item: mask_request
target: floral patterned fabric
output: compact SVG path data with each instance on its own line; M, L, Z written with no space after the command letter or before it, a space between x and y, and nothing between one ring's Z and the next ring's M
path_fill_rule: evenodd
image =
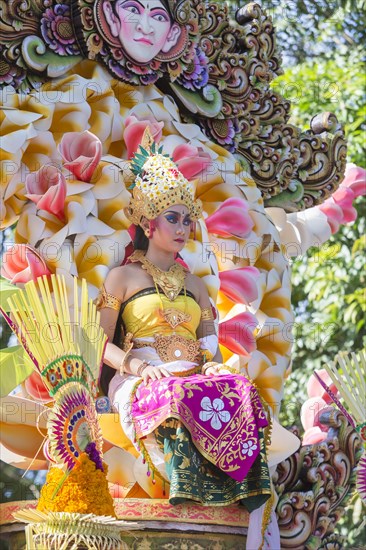
M146 387L143 382L138 386L133 398L131 411L137 440L149 435L165 420L172 417L179 419L188 429L194 444L200 453L209 461L238 482L242 482L246 477L260 452L259 433L268 423L258 395L254 387L243 375L226 375L210 377L199 375L183 378L173 376L151 382Z
M270 497L270 479L266 459L262 430L259 430L258 439L258 444L260 451L246 478L240 483L228 476L199 453L192 441L191 437L186 427L178 420L170 418L162 423L154 432L157 443L160 449L164 453L167 473L170 481L170 503L179 504L188 499L210 506L221 506L240 501L245 505L249 512L261 506Z

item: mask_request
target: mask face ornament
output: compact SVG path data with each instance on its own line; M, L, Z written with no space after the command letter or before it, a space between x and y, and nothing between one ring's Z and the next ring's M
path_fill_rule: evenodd
M122 48L126 55L133 63L142 64L147 64L160 54L160 52L169 53L178 42L181 32L180 26L172 21L169 13L165 8L163 3L159 0L151 0L148 2L141 2L133 0L118 0L112 3L108 0L104 0L103 5L107 23L113 36L119 40Z
M152 84L167 72L173 77L181 74L192 60L195 53L194 47L198 39L197 26L189 25L193 17L189 1L185 0L176 2L159 0L78 0L74 2L75 13L79 14L76 33L83 37L83 50L89 59L99 58L116 78L134 84ZM92 11L94 17L90 17Z

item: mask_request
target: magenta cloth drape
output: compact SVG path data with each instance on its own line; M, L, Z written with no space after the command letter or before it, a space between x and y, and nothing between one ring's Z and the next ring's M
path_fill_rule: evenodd
M210 377L201 375L195 375L184 378L172 376L151 382L146 386L142 383L138 385L133 398L131 411L137 440L151 433L167 418L173 417L182 421L189 431L193 442L202 455L224 472L239 482L243 481L261 450L257 431L267 426L268 422L256 389L243 375L226 375Z

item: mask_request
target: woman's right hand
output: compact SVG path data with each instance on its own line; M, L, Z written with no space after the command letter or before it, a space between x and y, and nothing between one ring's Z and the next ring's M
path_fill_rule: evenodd
M158 380L167 377L171 376L171 374L162 366L157 366L147 365L143 370L141 374L141 376L145 384L147 384L151 381Z

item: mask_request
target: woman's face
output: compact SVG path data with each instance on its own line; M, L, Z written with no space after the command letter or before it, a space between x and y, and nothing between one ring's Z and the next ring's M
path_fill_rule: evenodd
M155 221L155 229L153 232L151 240L158 246L167 251L176 253L181 251L184 247L188 240L190 233L191 220L188 208L184 205L175 205L170 207L161 214L158 217Z
M161 51L167 52L177 43L180 33L180 28L176 23L172 23L168 13L160 0L116 0L114 7L114 12L109 0L104 3L106 19L110 26L113 36L118 37L125 51L131 59L141 63L147 63L157 56Z

